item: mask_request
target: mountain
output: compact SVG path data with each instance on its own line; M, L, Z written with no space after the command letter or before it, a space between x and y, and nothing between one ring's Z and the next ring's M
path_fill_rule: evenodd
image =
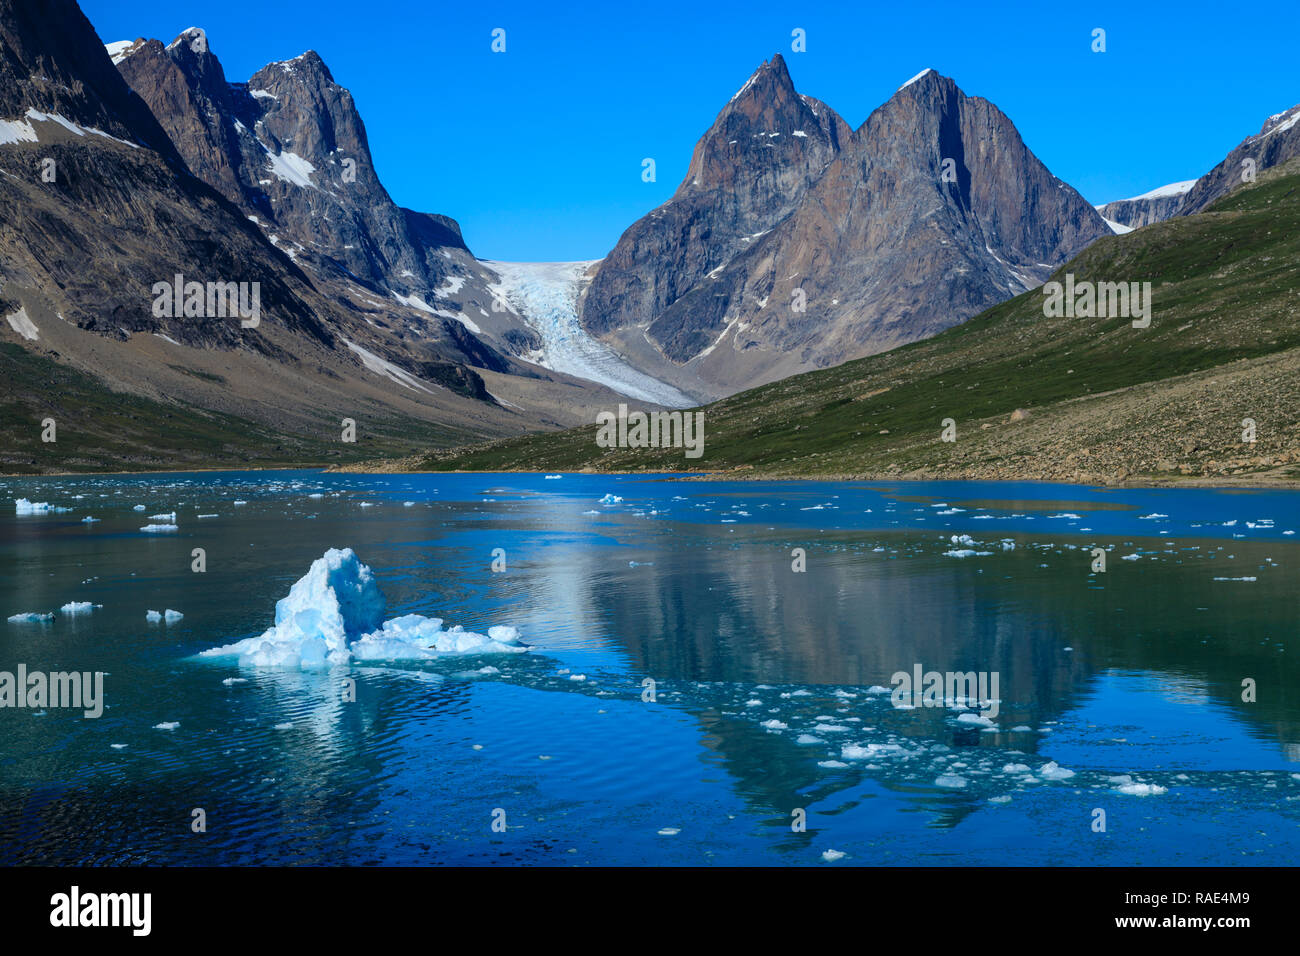
M1279 166L1300 155L1300 103L1289 109L1269 117L1256 135L1246 138L1217 165L1201 177L1188 192L1178 210L1178 215L1188 215L1202 210L1243 183L1243 176L1249 165L1257 173Z
M780 59L765 65L724 109L697 148L690 173L672 200L629 229L595 275L581 307L584 326L653 368L656 362L686 370L715 395L883 350L934 334L1042 281L1057 264L1110 231L1097 212L1030 153L1009 119L986 100L967 96L949 79L929 69L909 81L847 138L830 110L796 95ZM749 145L765 139L786 144L776 152ZM761 188L772 181L793 184L776 190Z
M1300 155L1300 130L1296 127L1300 118L1300 104L1266 119L1259 133L1244 140L1227 157L1199 179L1170 184L1130 199L1113 201L1096 207L1105 220L1122 227L1114 231L1121 232L1167 219L1175 215L1188 215L1201 211L1245 182L1244 176L1249 168L1254 174L1279 166Z
M852 135L846 123L823 102L797 94L783 58L778 54L758 68L722 110L696 146L685 177L671 199L628 228L600 266L585 295L582 313L583 324L597 335L663 315L680 298L753 244L756 239L792 212ZM651 335L668 330L652 324Z
M130 87L146 102L192 171L239 206L272 242L323 282L333 282L359 308L373 307L376 294L412 337L428 340L404 353L380 336L367 343L395 359L419 362L425 353L503 372L511 367L503 356L538 347L538 340L515 315L491 312L494 277L476 261L453 218L407 210L394 203L379 179L362 119L350 92L338 84L319 55L313 51L261 68L245 83L230 83L203 30L192 27L165 47L159 40L140 40L117 48L113 58Z
M157 42L114 43L113 60L73 0L0 0L0 292L2 469L50 470L341 460L431 443L442 444L575 423L618 398L610 389L520 361L506 351L510 311L476 333L465 310L487 301L494 276L472 258L452 220L395 208L366 168L365 130L322 66L308 56L262 71L266 97L225 82L218 62L192 47L192 30L167 49ZM257 306L256 324L199 305L191 314L161 307L157 289L171 286L179 274L184 282L240 284ZM358 157L356 183L326 179L330 153L341 167L342 149ZM48 416L60 422L58 443L40 443L35 425ZM338 441L343 417L359 423L355 445ZM308 222L338 216L340 223L312 234ZM149 97L132 90L117 67L125 67ZM358 259L349 258L352 237L366 244ZM343 186L358 185L365 198L348 198Z
M1198 181L1191 180L1166 185L1132 198L1113 201L1096 207L1099 213L1109 222L1133 229L1166 219L1177 213L1186 195Z
M1259 482L1300 479L1300 429L1294 414L1300 398L1300 160L1291 160L1194 215L1180 216L1097 241L1054 273L1057 282L1151 282L1151 323L1134 329L1129 318L1048 317L1043 290L1027 291L925 341L740 393L703 408L704 456L687 461L681 448L600 448L591 426L408 459L401 466L415 470L712 471L739 477L1025 479L1095 483L1190 480ZM946 419L955 422L954 442L941 440ZM1254 442L1244 441L1248 418L1254 425Z

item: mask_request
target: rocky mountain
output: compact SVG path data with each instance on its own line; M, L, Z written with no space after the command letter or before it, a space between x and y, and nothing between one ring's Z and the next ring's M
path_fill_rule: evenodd
M1267 119L1258 133L1244 140L1210 171L1203 175L1187 193L1177 211L1179 215L1187 215L1201 211L1245 182L1243 175L1249 167L1255 174L1279 166L1300 155L1300 103Z
M600 267L585 295L582 317L585 326L597 335L659 316L718 269L728 264L794 209L840 151L852 132L844 121L823 102L797 94L783 58L778 54L758 69L726 105L697 144L683 182L668 201L627 229Z
M1027 291L923 342L741 392L702 408L707 437L701 458L685 459L682 447L601 447L593 425L423 456L391 465L394 469L600 471L664 472L686 468L738 478L1037 480L1100 484L1134 482L1265 483L1300 479L1300 428L1294 411L1300 403L1300 165L1300 158L1262 173L1257 182L1215 202L1209 209L1099 240L1059 268L1052 278L1100 282L1127 275L1150 282L1156 292L1150 327L1134 329L1128 318L1044 316L1042 290ZM945 418L955 422L954 441L944 441Z
M1051 174L1024 144L1011 121L987 100L966 96L953 81L929 69L909 81L847 138L827 109L819 138L810 135L815 108L794 94L783 65L768 64L728 105L696 151L691 174L671 202L630 228L596 274L582 306L583 324L643 361L683 367L717 395L928 337L1041 282L1062 261L1111 230L1074 189ZM778 204L769 193L741 187L738 217L706 187L730 177L740 184L777 179L764 164L766 154L741 147L741 138L795 139L794 123L810 136L811 162L799 146L771 158L793 167L781 176L800 185ZM786 108L780 115L735 107L749 95L759 103L774 98ZM679 202L691 204L684 220L673 209ZM714 238L715 221L733 225ZM794 119L797 102L810 114Z
M418 361L422 350L504 372L512 366L499 352L518 355L538 346L535 335L509 310L491 310L493 276L475 260L453 218L399 208L382 185L370 150L365 125L350 92L336 82L320 56L313 51L262 68L246 82L230 83L203 30L192 27L165 46L157 39L117 45L112 57L129 85L150 107L192 172L241 207L279 249L362 308L375 307L376 295L411 339L428 339L405 358ZM370 344L400 360L393 343L376 340Z
M1136 228L1166 219L1177 213L1187 194L1198 181L1191 180L1166 185L1132 198L1113 201L1096 207L1099 213L1109 222L1117 223L1130 229Z
M491 273L470 255L452 219L396 208L374 176L360 118L319 61L309 55L263 70L249 89L226 83L219 65L189 31L168 48L153 40L114 44L111 55L73 0L0 0L0 308L4 379L0 392L6 463L26 469L176 465L165 452L186 445L170 428L222 436L207 446L190 442L194 463L224 463L226 454L292 461L288 448L312 448L310 461L365 451L339 448L337 423L346 416L359 422L362 442L462 441L583 420L618 397L611 390L515 359L507 333L519 317L502 312L489 330ZM212 307L213 286L228 284L256 305L256 322ZM26 426L56 409L61 417L59 443L42 444ZM173 306L158 298L179 276L201 293ZM356 183L342 177L343 160L356 156ZM35 387L40 380L68 382L66 392ZM129 418L149 425L123 428L119 412L135 407ZM527 347L527 329L513 336L518 348ZM481 304L482 327L466 313Z

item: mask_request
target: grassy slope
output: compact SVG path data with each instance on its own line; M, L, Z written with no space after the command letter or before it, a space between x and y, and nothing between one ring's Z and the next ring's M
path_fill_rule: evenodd
M1041 291L1023 293L930 340L747 391L705 407L706 446L703 458L688 462L679 450L597 448L594 426L507 440L403 461L395 467L432 470L747 470L766 475L880 475L1055 478L1110 481L1145 475L1270 475L1289 478L1300 454L1300 431L1295 424L1300 385L1300 350L1300 174L1284 169L1226 197L1204 214L1155 224L1129 234L1101 239L1057 272L1095 281L1152 281L1154 306L1151 328L1133 330L1128 319L1044 318ZM1259 422L1257 444L1241 443L1241 420L1249 416ZM944 417L958 422L957 443L938 441ZM1030 411L1024 421L1007 420L1016 408Z
M407 451L413 443L446 444L465 435L409 419L373 423L361 430L356 443L341 443L337 419L321 420L318 435L284 434L245 419L109 391L96 379L12 344L0 345L0 473L44 473L55 471L171 470L227 467L238 468L340 463ZM50 416L57 422L56 443L41 442L41 421Z

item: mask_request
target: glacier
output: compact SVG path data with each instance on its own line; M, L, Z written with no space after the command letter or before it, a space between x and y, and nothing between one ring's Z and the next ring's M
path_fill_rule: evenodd
M675 387L639 371L628 364L610 347L592 336L582 326L577 315L577 304L587 269L597 261L528 263L483 260L483 264L498 274L501 283L489 285L489 289L513 305L543 341L541 355L532 360L546 368L599 383L629 397L673 408L695 407L698 403Z
M240 664L251 666L315 668L345 664L352 660L378 661L425 660L444 656L495 653L521 653L529 650L515 627L493 625L485 636L457 626L444 630L442 619L409 614L385 620L386 602L370 568L361 562L351 548L326 550L276 605L275 624L263 634L202 652L201 657L237 657Z

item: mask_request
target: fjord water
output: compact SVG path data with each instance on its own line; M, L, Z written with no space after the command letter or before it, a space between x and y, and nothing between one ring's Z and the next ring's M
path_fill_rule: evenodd
M105 711L97 720L68 709L0 709L0 864L1104 864L1293 864L1300 860L1300 701L1296 647L1300 494L1287 491L1109 489L1014 483L777 483L566 475L357 476L297 471L0 480L0 496L48 502L71 511L0 516L1 615L55 611L52 623L4 623L0 669L104 671ZM391 616L417 612L483 632L497 623L519 627L530 652L306 670L252 668L196 655L268 629L280 597L330 547L350 547L376 574ZM924 670L997 673L999 713L991 720L961 703L899 710L887 695L892 674ZM177 532L141 533L150 515L175 511ZM147 608L183 612L174 623L146 623ZM71 600L104 605L86 614L59 612ZM1093 547L1106 549L1106 572L1092 572ZM191 571L193 548L205 549L207 572ZM356 680L356 701L343 701L344 678ZM201 807L207 832L191 830Z

